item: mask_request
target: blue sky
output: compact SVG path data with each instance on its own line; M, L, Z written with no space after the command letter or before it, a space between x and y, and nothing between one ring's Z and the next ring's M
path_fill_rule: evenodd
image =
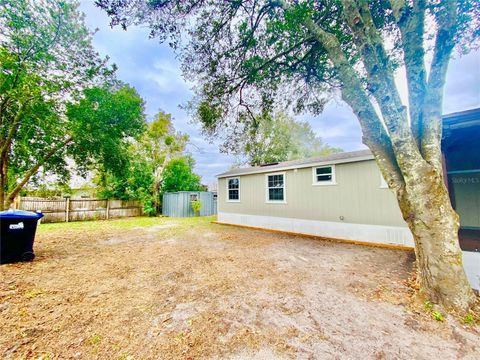
M159 44L157 40L148 38L148 28L132 27L125 31L118 27L112 29L109 25L109 19L103 11L95 7L92 0L81 0L81 9L86 15L86 23L89 28L99 30L95 35L93 41L95 48L103 55L108 55L113 63L118 65L118 78L134 86L146 102L146 112L149 119L160 109L173 114L175 128L188 134L193 145L189 149L196 161L195 171L202 176L202 183L210 185L215 182L215 175L229 169L234 159L230 156L220 153L216 143L209 143L201 134L199 126L191 122L187 113L178 107L192 97L191 86L182 78L179 64L173 52L167 45ZM444 113L460 111L480 106L480 52L478 51L452 61L449 70L445 92ZM300 117L310 122L314 130L329 145L342 148L347 151L365 148L361 141L361 133L358 122L348 107L337 99L330 102L321 115L316 117L305 115Z

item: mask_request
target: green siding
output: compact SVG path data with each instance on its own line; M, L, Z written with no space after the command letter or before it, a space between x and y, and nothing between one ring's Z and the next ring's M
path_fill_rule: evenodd
M245 175L240 176L240 202L226 202L226 178L219 178L218 200L219 212L282 217L315 220L393 226L407 226L403 220L393 193L388 189L380 188L381 176L375 161L362 161L335 165L336 179L337 185L326 185L314 186L312 168L304 168L286 171L286 204L279 204L266 203L266 173ZM345 220L339 220L342 215Z

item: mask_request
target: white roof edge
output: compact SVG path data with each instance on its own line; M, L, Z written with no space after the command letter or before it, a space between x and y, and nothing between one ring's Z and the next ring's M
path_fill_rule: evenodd
M220 174L215 177L219 178L228 178L238 176L248 175L260 173L278 172L280 171L297 169L302 168L308 168L317 166L328 165L332 165L346 163L356 162L370 160L374 160L374 155L364 155L366 156L361 156L343 159L331 160L321 161L303 164L300 164L287 166L272 168L267 167L263 168L257 168L253 170L246 172L231 173L225 174Z

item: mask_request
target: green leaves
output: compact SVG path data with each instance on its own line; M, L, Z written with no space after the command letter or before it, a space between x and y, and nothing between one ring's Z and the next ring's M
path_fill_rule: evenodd
M78 10L78 1L46 0L1 0L0 8L0 208L7 206L28 181L34 182L40 173L58 176L59 181L66 182L70 176L66 158L75 159L83 175L91 166L98 166L102 163L113 171L125 163L123 155L127 139L138 135L144 126L143 113L143 103L134 89L119 84L114 78L115 66L107 66L107 60L100 57L91 45L91 32L84 26L83 15Z
M168 163L163 173L162 192L191 191L198 191L202 190L202 186L200 182L200 177L193 172L194 160L190 157L185 156L174 160L173 160Z
M200 121L203 127L208 131L214 131L215 127L221 118L222 113L221 109L218 105L210 103L207 101L202 101L197 108L197 117Z
M182 156L188 139L187 135L174 131L171 114L160 111L155 117L153 121L137 129L140 133L135 139L131 138L124 144L126 148L122 153L124 162L116 169L104 165L97 177L96 182L101 189L101 195L108 198L116 198L128 200L133 199L142 201L144 205L144 211L150 215L155 215L160 209L160 199L165 168L171 159L175 159Z
M70 134L73 139L73 143L68 152L84 170L98 162L103 164L103 168L114 173L121 173L127 161L127 149L130 139L138 137L145 130L145 123L143 111L143 101L139 96L134 88L124 85L117 89L101 88L97 87L84 90L84 97L78 102L67 104L67 116L69 120Z
M235 152L241 156L245 156L248 163L252 165L290 160L327 155L333 153L343 151L340 149L331 147L323 143L322 139L317 137L310 125L306 122L298 121L282 113L278 113L273 116L266 114L262 116L258 116L256 124L242 134L236 137L236 147Z

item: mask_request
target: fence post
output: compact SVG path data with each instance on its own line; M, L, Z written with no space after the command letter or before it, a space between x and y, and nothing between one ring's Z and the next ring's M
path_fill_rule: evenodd
M66 197L65 200L65 221L68 222L69 222L70 205L70 197Z
M106 220L110 219L109 218L110 204L110 202L108 198L106 201L107 202L106 205Z

